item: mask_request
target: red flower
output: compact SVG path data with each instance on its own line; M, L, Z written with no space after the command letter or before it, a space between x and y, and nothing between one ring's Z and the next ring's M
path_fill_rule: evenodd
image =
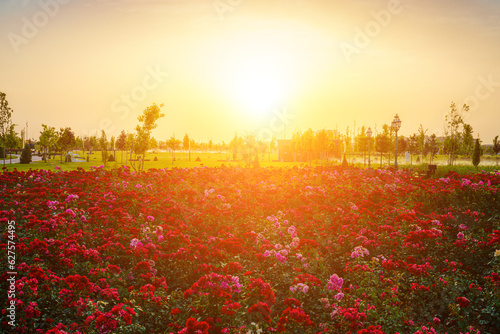
M466 307L470 306L470 302L467 298L463 297L457 297L456 302L457 300L457 302L460 306L461 307Z
M177 308L172 309L170 312L172 315L176 315L176 314L180 313L180 310Z

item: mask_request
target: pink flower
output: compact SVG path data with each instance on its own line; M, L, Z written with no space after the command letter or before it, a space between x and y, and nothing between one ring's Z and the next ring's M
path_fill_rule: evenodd
M460 231L457 235L457 237L460 241L461 240L464 238L464 234L461 232Z
M333 274L327 283L327 288L332 291L336 290L340 291L342 287L343 283L343 279L338 276L337 274Z
M341 292L340 292L334 296L335 299L339 301L344 297L344 294Z

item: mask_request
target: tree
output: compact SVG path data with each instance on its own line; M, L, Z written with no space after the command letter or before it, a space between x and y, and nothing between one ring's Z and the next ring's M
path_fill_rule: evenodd
M412 159L414 154L418 154L418 138L417 134L412 134L408 139L408 150L410 153L410 164L412 164Z
M22 152L20 159L20 163L23 164L29 164L32 160L32 154L30 145L27 143L26 143Z
M99 139L99 144L101 151L102 161L105 166L108 160L108 146L109 142L108 142L106 134L104 130L101 130L101 136Z
M310 128L303 133L302 134L301 139L302 147L307 153L307 159L310 164L311 162L311 155L313 151L314 145L313 147L314 141L314 134L313 130Z
M323 161L324 156L328 149L329 141L328 134L327 130L323 129L321 130L316 132L315 136L314 137L314 150L320 153L321 161Z
M57 146L58 136L58 135L54 127L51 127L44 124L42 124L42 128L43 130L40 134L39 141L44 150L44 153L48 153L49 157L49 161L50 159L50 154L53 149Z
M57 142L61 150L61 164L62 162L62 157L64 151L67 155L69 151L70 150L74 147L75 143L75 137L73 132L72 132L70 127L65 127L67 128L60 128L58 141Z
M109 145L110 147L113 151L113 156L115 162L116 160L116 154L115 150L116 146L116 139L113 135L110 139Z
M500 141L498 139L499 136L498 135L494 138L493 143L493 151L495 154L496 165L498 166L498 153L500 153Z
M473 165L476 167L477 170L477 166L478 166L480 162L481 152L481 148L479 138L476 138L473 152L472 161Z
M175 136L172 136L166 143L168 148L171 149L172 153L172 164L174 163L175 159L175 151L179 149L181 146L181 141L175 138Z
M229 144L230 149L232 153L233 159L234 160L238 159L237 158L237 153L242 150L243 144L243 140L236 132L233 138Z
M435 157L439 151L440 146L436 136L435 134L432 134L425 143L424 150L424 156L429 153L430 159L430 164L432 164Z
M422 124L420 124L420 126L418 130L418 137L417 135L418 140L418 144L419 152L421 156L421 162L423 162L423 157L425 157L424 151L425 141L426 135L425 135L428 130L423 128Z
M450 111L445 117L445 145L449 155L449 164L453 165L455 158L456 153L459 147L459 129L462 124L463 126L463 118L465 114L469 111L469 107L465 103L460 112L453 101L450 106Z
M126 143L127 135L124 130L122 130L116 142L116 148L118 148L121 152L121 163L123 163L123 149L124 151L126 147Z
M382 163L384 153L389 153L392 147L392 144L390 134L390 128L387 124L383 124L383 132L376 135L375 140L375 150L380 153L380 166L382 166L383 162ZM389 160L390 162L390 157Z
M143 124L140 124L135 127L136 132L134 150L137 155L142 155L142 160L139 166L139 171L143 170L145 154L148 148L150 140L151 135L151 131L157 127L157 120L165 115L159 110L164 104L157 105L154 103L148 107L144 110L142 115L138 116L138 121Z
M461 148L462 154L464 154L467 158L471 157L473 149L474 144L473 131L472 126L469 124L464 123L463 125L462 132L459 138L461 139Z
M5 146L9 148L9 151L12 151L12 148L16 147L18 142L18 138L16 133L14 129L15 125L16 124L11 124L11 125L5 139ZM12 154L10 154L10 163L12 163Z
M0 91L0 138L2 141L1 147L5 148L6 144L6 138L11 126L12 122L12 110L9 106L6 98L6 94ZM5 167L5 156L0 157L4 159L3 164Z

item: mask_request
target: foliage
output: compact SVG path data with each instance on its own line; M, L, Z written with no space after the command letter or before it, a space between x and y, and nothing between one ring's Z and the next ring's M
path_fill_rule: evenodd
M475 141L472 160L473 165L477 168L480 162L482 151L479 139L478 137Z
M20 163L23 164L29 164L32 160L32 153L30 145L27 143L26 143L20 157Z
M305 167L286 169L205 168L161 170L135 173L126 167L110 170L99 167L89 172L78 170L67 172L38 170L3 172L1 193L4 221L15 221L16 263L16 328L3 321L1 330L22 333L84 333L234 333L251 331L298 333L418 333L498 333L500 329L500 250L500 173L449 174L441 178L427 179L417 177L410 171L344 169L340 167ZM9 281L2 279L0 289L7 292ZM0 260L7 262L6 242Z

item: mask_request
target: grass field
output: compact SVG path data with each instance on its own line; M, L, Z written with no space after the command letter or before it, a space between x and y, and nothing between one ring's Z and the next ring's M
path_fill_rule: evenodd
M230 153L224 152L189 152L180 151L175 153L175 161L173 161L171 152L147 152L144 170L152 169L208 167L233 166L245 167L245 162L241 160L233 161ZM9 159L6 159L6 170L26 171L30 169L39 169L52 170L59 169L68 171L82 168L86 170L103 165L100 150L89 155L89 163L85 160L70 163L62 162L60 156L53 157L49 162L34 161L29 164L8 164ZM325 161L315 160L310 163L300 162L279 162L277 153L259 157L259 166L264 167L287 167L311 165L315 166L326 165L339 165L341 161ZM469 159L457 159L455 165L451 166L447 165L448 156L437 156L433 163L439 165L435 176L442 176L451 170L460 173L467 173L476 170ZM429 163L428 159L417 163L415 158L411 165L402 158L398 160L399 168L411 168L418 172L425 172ZM115 151L116 161L106 163L105 169L111 169L126 165L131 166L126 152ZM490 172L498 169L495 159L491 157L483 157L477 170ZM361 157L347 158L350 165L360 168L367 168L367 162ZM380 156L374 154L371 158L371 168L381 168L380 161ZM85 157L89 154L80 151L72 151L80 157ZM385 159L382 168L387 168L387 160ZM393 165L393 160L391 160L391 168ZM155 157L159 160L154 161Z

